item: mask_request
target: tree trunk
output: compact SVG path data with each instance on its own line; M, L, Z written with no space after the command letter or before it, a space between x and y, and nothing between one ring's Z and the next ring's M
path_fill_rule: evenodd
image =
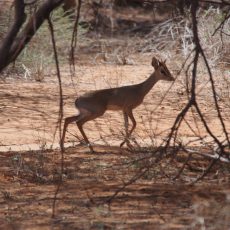
M31 17L23 30L18 34L18 33L22 26L26 18L24 11L25 3L24 5L24 0L15 0L15 17L14 22L12 26L9 30L7 34L0 45L0 72L7 66L16 59L21 52L27 44L32 38L36 32L54 9L61 5L64 0L46 0Z

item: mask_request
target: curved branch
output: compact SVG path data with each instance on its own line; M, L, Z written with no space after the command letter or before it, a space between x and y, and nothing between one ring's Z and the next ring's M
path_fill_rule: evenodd
M25 5L23 0L15 0L14 3L15 11L14 22L9 30L9 31L5 37L0 45L0 70L6 66L7 64L7 60L9 56L10 49L21 27L25 21L26 17L24 10L25 10Z
M48 19L48 23L51 35L52 45L53 45L54 57L56 65L57 75L59 87L59 94L60 98L59 105L59 115L58 120L59 130L60 140L62 140L62 131L61 127L63 116L63 97L62 84L60 70L59 64L57 51L55 38L54 35L54 30L52 22L49 16ZM55 211L57 196L58 194L63 181L62 174L63 176L64 162L64 152L63 145L60 141L61 155L61 171L58 185L56 189L54 197L52 211L53 209L52 216L53 218L55 215Z
M73 65L74 67L74 53L76 46L77 42L78 28L79 20L80 16L80 12L82 1L80 0L78 0L77 10L76 15L76 17L73 30L71 42L70 60L70 61Z
M14 31L15 36L13 37L13 41L11 41L12 45L7 47L10 48L8 52L4 57L4 59L0 58L0 68L0 72L9 64L15 60L24 48L26 46L43 23L49 16L52 11L59 6L60 6L63 1L64 0L46 0L35 13L36 14L32 15L24 29L20 33L16 38L17 33L16 34ZM15 23L17 23L17 32L22 28L21 27L23 23L24 22L20 21L20 25L15 19ZM15 0L20 7L24 6L23 0ZM1 58L2 53L0 49L0 56Z

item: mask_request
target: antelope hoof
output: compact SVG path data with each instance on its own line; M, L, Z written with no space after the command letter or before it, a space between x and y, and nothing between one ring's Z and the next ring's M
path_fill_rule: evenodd
M95 151L94 150L90 148L90 153L93 154L97 152Z
M92 154L95 153L94 149L93 148L90 143L86 145L89 147L90 151Z

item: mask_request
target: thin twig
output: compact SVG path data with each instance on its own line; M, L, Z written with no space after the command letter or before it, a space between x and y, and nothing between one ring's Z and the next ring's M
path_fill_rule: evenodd
M54 54L55 61L57 73L58 82L59 86L59 99L60 97L59 106L59 115L58 117L59 137L61 141L62 139L62 128L61 128L63 116L63 101L62 84L60 71L58 57L56 46L56 42L55 42L53 25L50 17L48 17L47 20L48 22L51 35L52 42ZM64 150L60 140L60 144L61 161L61 165L60 176L57 187L55 193L53 201L52 212L52 217L56 216L55 215L55 211L57 196L63 181L62 174L63 176L64 162Z

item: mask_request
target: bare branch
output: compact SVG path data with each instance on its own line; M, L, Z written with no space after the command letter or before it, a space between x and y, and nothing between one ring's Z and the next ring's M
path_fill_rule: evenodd
M77 43L78 27L80 15L80 11L82 2L81 0L78 0L78 4L77 9L76 17L73 30L71 42L70 60L70 61L74 66L74 53Z
M3 46L5 46L8 48L7 56L6 54L3 59L1 56L0 58L0 73L7 65L15 60L24 48L29 42L32 38L33 36L43 23L49 16L52 11L59 6L60 6L63 1L64 0L46 0L35 13L36 14L32 15L24 29L20 33L16 38L16 36L19 30L20 30L25 18L24 13L24 5L23 0L15 0L17 4L16 6L15 4L16 9L21 9L16 11L18 12L17 16L17 20L15 20L15 24L13 32L9 32L11 39L8 43L7 47L3 42ZM0 52L1 54L2 56L2 52L0 48ZM21 18L21 16L23 18L23 22ZM6 39L3 41L6 42ZM8 34L7 37L9 36Z
M230 12L227 14L226 14L224 19L223 20L215 30L212 35L213 37L216 33L216 32L220 30L220 28L222 33L223 31L222 32L224 25L226 22L230 17Z
M62 178L64 166L64 151L62 141L61 143L62 137L62 128L61 128L63 116L63 101L62 84L60 71L58 57L56 46L56 42L55 42L53 25L51 20L50 17L46 20L48 20L49 27L51 35L52 42L54 54L55 61L56 65L57 75L59 86L59 99L60 97L59 106L59 115L58 119L59 131L60 140L61 158L61 164L60 179L57 188L55 192L53 203L53 210L52 217L56 216L55 215L56 199L62 183L63 178Z
M25 8L24 1L22 0L15 0L14 3L15 11L14 22L9 30L8 34L5 37L0 45L0 70L6 66L7 64L7 60L9 57L10 50L13 43L18 33L26 18L25 11L24 13Z

